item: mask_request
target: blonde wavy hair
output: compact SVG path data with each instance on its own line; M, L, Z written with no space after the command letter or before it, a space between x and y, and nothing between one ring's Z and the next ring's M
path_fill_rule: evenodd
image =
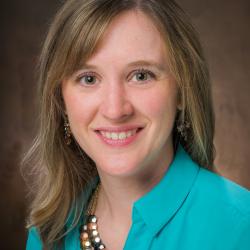
M39 66L39 80L40 124L37 136L32 146L24 158L23 164L25 173L32 176L34 181L31 185L31 190L33 197L30 209L27 227L35 226L40 234L45 247L49 249L63 241L66 232L65 227L69 214L73 211L73 221L69 230L75 227L79 220L86 201L79 198L91 178L97 175L95 164L74 140L70 146L66 145L64 135L64 105L61 92L61 83L64 78L71 75L78 67L92 55L99 43L105 30L113 19L122 12L131 10L140 11L149 17L160 31L165 41L170 57L170 67L178 85L182 108L177 115L174 130L174 145L181 143L195 162L204 167L210 168L213 164L214 156L213 138L214 134L214 118L211 97L211 88L208 70L197 35L187 16L175 1L167 0L68 0L62 7L56 15L46 38L41 54ZM177 124L187 121L191 124L188 132L187 141L182 140L177 131Z

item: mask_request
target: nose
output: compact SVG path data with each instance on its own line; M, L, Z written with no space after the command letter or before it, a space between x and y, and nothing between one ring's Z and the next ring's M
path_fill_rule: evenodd
M102 102L100 108L102 115L107 119L114 121L120 121L125 119L129 117L133 114L133 106L125 87L122 83L115 81L117 82L111 82L105 85L107 86L103 89Z

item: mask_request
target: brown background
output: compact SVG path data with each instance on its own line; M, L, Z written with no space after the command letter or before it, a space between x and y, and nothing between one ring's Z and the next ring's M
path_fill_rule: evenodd
M61 1L41 0L16 0L8 1L1 1L0 32L0 109L1 113L0 132L0 198L1 229L0 234L0 249L6 250L24 249L26 238L24 227L25 212L27 204L25 185L20 174L19 163L22 154L27 148L35 132L37 113L35 95L36 82L34 77L36 61L51 18ZM250 189L250 149L249 145L250 135L250 114L249 110L250 78L250 36L249 32L250 20L250 0L209 0L179 0L191 17L200 35L210 67L213 84L213 93L216 116L216 134L215 141L217 152L216 164L219 173L245 186Z

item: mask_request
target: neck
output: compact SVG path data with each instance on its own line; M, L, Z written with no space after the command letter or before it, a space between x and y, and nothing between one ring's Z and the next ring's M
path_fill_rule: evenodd
M135 201L151 190L161 179L164 175L173 159L173 150L164 155L165 156L150 166L143 168L142 173L136 175L123 177L111 176L103 172L98 168L101 184L96 210L96 215L100 218L106 218L110 221L112 221L115 225L116 221L119 225L129 225L131 221L132 208Z

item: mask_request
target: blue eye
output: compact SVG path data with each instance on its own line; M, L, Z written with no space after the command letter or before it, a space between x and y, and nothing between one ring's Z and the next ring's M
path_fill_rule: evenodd
M143 82L153 79L151 78L155 78L155 75L150 71L142 69L138 70L137 70L135 74L132 78L133 81Z
M92 75L88 74L84 75L83 75L78 78L78 81L81 83L88 85L92 85L96 83L96 77Z
M148 74L146 73L137 73L136 76L136 80L139 81L144 81L148 79Z

